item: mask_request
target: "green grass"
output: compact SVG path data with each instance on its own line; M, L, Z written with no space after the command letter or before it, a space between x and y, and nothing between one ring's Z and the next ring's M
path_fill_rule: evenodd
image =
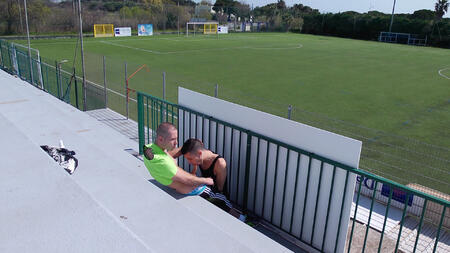
M123 62L128 62L128 75L143 64L148 64L150 72L141 71L129 82L132 88L158 96L162 95L162 71L167 73L168 99L176 102L176 89L178 85L209 94L214 94L214 84L219 83L219 97L237 103L286 117L288 104L293 106L293 119L364 141L360 167L402 183L414 182L450 193L450 80L438 74L439 70L450 67L450 50L362 41L329 37L281 33L229 34L218 37L214 36L179 37L175 35L165 35L150 37L106 38L85 38L86 63L88 80L103 83L101 55L107 56L108 86L123 92L124 68ZM32 47L39 49L42 56L57 60L73 58L76 39L61 39L57 40L32 40ZM116 96L108 103L123 109L124 100ZM450 68L440 73L450 76Z

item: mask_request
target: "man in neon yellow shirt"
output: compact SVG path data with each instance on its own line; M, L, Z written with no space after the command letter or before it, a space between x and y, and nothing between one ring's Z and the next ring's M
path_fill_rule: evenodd
M191 174L178 167L173 156L177 146L178 135L176 127L169 123L165 122L158 126L156 133L157 134L155 143L149 144L144 146L144 163L147 168L154 179L160 183L174 189L180 193L190 195L200 195L209 189L206 185L213 185L213 178L202 178Z

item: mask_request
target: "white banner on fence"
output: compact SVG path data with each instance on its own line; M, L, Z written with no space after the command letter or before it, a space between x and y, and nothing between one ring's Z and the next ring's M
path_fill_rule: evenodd
M133 35L131 33L131 27L118 27L114 28L115 37L120 37L129 36Z
M218 26L218 34L228 34L228 27L226 26Z
M194 114L179 110L179 130L180 142L193 137L202 139L207 147L223 155L227 161L227 166L230 170L231 189L237 189L237 193L231 192L231 199L242 205L244 188L243 186L246 155L250 158L248 173L249 177L247 206L260 216L307 242L313 239L312 245L322 245L322 238L326 238L324 244L324 252L333 252L337 241L336 251L341 253L344 249L348 224L356 179L356 175L338 167L316 159L310 159L309 155L286 149L275 142L254 136L249 140L249 135L244 131L234 130L230 127L200 118ZM186 107L270 138L341 163L358 168L362 142L349 138L283 118L205 95L179 87L178 94L179 104ZM328 216L328 224L324 223Z

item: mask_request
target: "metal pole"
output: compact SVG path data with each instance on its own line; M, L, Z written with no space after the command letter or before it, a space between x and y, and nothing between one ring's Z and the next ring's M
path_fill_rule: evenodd
M128 88L127 71L127 62L125 62L125 83L126 99L126 117L128 121L129 117L129 110L128 105L129 95Z
M215 87L215 96L217 99L218 95L218 84L216 84Z
M292 109L292 105L289 105L288 108L288 118L290 121L291 117Z
M28 18L27 9L26 0L24 0L25 19L26 23L27 36L28 46L28 54L30 69L30 73L31 83L34 84L33 76L32 63L31 53L30 44L29 27L28 22Z
M163 71L163 100L166 100L166 76L165 78L166 74L165 71L164 73Z
M106 63L105 56L103 56L103 66L104 82L104 94L105 108L107 108L107 89L106 72Z
M78 86L77 82L76 71L74 67L73 69L73 75L75 86L75 96L76 104L76 108L79 109L78 94Z
M57 89L58 99L61 99L61 95L60 82L59 78L60 78L58 71L58 63L59 62L55 61L55 70L57 85Z
M392 12L390 25L389 30L390 33L392 30L393 21L394 17L395 6L396 4L396 0L394 0Z
M87 109L86 96L86 81L85 72L84 53L83 34L82 30L83 26L82 24L81 5L81 0L78 0L78 4L79 22L79 32L81 49L81 53L82 69L82 79L83 81L82 85L83 97L83 111L86 111Z
M58 62L57 66L58 66L57 72L58 70L59 83L59 87L60 99L63 100L64 100L64 95L62 85L61 70L61 62Z

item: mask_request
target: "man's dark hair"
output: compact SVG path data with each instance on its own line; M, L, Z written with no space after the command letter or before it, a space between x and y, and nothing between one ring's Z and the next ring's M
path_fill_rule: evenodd
M167 138L169 135L169 131L173 129L177 130L176 129L176 127L172 124L168 122L162 122L158 127L156 131L157 136L162 136L160 137Z
M181 152L184 156L187 153L195 152L199 150L203 150L204 149L203 144L200 140L193 138L189 139L182 145Z

